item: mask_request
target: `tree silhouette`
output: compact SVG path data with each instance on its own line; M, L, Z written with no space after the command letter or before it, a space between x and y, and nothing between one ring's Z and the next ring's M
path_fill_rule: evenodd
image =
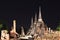
M0 32L3 26L3 24L0 24Z
M60 31L60 22L59 24L56 29L56 30Z
M4 23L2 29L3 30L8 30L8 28Z
M0 24L0 37L1 35L1 30L7 30L8 32L8 26L7 28L6 24Z
M1 35L1 31L3 27L3 24L0 24L0 37Z

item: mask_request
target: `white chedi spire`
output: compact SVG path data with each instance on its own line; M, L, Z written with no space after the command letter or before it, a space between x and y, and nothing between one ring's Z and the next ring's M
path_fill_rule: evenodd
M33 24L33 16L31 19L31 23L30 28L27 33L27 35L30 35L31 33L32 28L34 27Z
M31 19L31 27L33 27L33 16Z
M41 7L39 7L39 16L38 21L42 21L41 11Z
M11 32L10 30L11 35L13 33L18 35L18 33L16 31L16 20L13 20L13 26Z
M37 21L37 14L35 12L35 16L34 23L35 25Z
M22 25L21 30L21 36L25 36L24 29Z
M16 31L16 20L13 20L13 29L15 33Z

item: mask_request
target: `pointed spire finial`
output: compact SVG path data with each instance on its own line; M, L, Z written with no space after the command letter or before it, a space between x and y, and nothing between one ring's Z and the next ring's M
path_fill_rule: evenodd
M39 19L41 19L41 7L39 7Z
M33 16L31 19L31 28L33 25Z
M36 24L37 20L37 14L35 12L35 17L34 24Z
M24 29L22 25L21 30L21 36L25 36Z
M35 12L35 21L37 21L37 14Z
M13 20L13 24L14 32L16 32L16 20Z
M42 21L41 10L41 5L39 8L39 17L38 21Z

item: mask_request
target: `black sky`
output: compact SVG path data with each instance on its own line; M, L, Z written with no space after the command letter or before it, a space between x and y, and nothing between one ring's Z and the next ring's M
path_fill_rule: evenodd
M30 21L32 16L34 17L35 13L39 14L38 13L38 9L40 5L42 9L42 17L46 25L47 23L48 27L52 27L50 28L55 29L57 26L60 19L60 2L58 1L52 1L48 0L50 1L46 0L41 0L43 1L37 0L26 0L28 1L24 0L24 1L16 2L0 2L0 23L6 24L9 28L10 27L12 26L12 20L15 19L17 20L17 29L19 30L22 24L26 30L27 29L28 29L30 25Z

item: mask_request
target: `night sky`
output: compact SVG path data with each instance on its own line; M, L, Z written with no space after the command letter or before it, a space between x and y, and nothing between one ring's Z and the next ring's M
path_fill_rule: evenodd
M42 0L43 1L35 0L26 0L28 1L24 0L24 1L16 2L0 2L0 23L2 23L6 25L10 28L12 25L12 20L16 19L17 21L17 31L19 31L21 26L23 25L25 29L25 30L29 30L28 29L30 25L31 16L32 17L34 17L35 13L39 14L38 13L39 6L41 6L42 12L42 17L44 21L47 26L53 28L51 29L56 29L57 26L60 20L60 2L58 1L54 1Z

